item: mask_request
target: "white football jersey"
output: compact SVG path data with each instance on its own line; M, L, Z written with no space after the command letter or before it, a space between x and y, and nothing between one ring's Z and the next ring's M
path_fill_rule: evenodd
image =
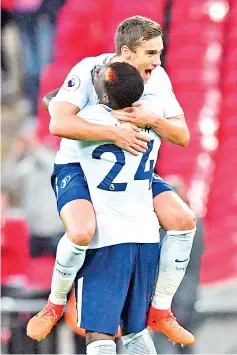
M153 207L153 201L151 185L154 168L160 144L160 137L155 134L151 129L145 129L143 134L147 134L152 139L148 144L148 148L147 152L134 156L109 142L102 141L98 142L75 141L78 157L87 180L97 221L97 230L89 246L92 249L117 244L133 242L136 243L155 243L159 242L159 223ZM88 122L114 126L121 124L111 115L111 109L106 106L100 104L93 106L88 106L80 112L80 116Z
M92 71L96 65L102 65L108 63L115 54L113 53L107 53L99 56L86 58L73 67L55 98L51 100L49 110L50 113L52 105L56 101L62 101L70 103L79 107L80 110L89 105L94 105L98 102L98 98L92 82ZM151 72L151 77L146 84L142 98L151 98L156 97L158 102L162 104L159 109L159 114L164 117L168 118L183 114L183 111L178 102L174 94L168 75L162 67L158 67ZM76 162L78 162L74 148L73 141L66 139L62 139L59 153L56 158L56 163L61 164Z

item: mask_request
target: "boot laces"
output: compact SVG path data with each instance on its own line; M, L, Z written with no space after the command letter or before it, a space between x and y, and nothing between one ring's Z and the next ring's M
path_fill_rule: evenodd
M52 307L46 306L42 311L41 315L43 318L47 318L48 315L53 316L56 320L58 317L58 316L55 309Z
M166 319L174 319L176 322L177 319L174 315L170 309L164 317Z

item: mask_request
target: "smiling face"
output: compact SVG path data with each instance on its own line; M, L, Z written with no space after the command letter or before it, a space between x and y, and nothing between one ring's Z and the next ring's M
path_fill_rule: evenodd
M156 37L149 40L141 40L141 42L133 51L126 46L121 47L121 58L126 62L132 65L138 69L145 83L150 79L152 70L161 65L160 57L162 53L163 49L163 41L161 36Z
M142 16L136 15L125 19L119 25L116 31L115 38L116 51L117 55L117 60L123 61L132 65L138 69L145 83L149 80L152 71L161 64L160 57L163 49L162 32L161 26L156 22L151 19Z

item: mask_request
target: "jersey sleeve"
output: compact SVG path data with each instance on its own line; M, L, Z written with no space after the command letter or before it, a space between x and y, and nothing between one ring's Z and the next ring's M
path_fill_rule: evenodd
M70 103L76 106L81 110L85 107L88 101L89 94L90 88L92 84L91 75L91 71L93 68L93 64L90 58L86 58L73 67L67 76L62 87L60 89L56 96L52 101L50 108L52 110L52 104L57 101L61 101L65 102Z
M168 118L184 114L184 113L174 93L171 82L165 70L161 70L163 71L162 75L163 77L162 84L163 82L162 89L162 94L164 98L164 104L165 102L164 111L164 118Z

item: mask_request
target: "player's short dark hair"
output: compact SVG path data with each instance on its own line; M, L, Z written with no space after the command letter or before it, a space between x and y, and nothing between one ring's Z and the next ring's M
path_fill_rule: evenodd
M141 16L136 15L132 17L127 18L122 22L118 26L115 36L115 41L116 51L118 55L121 53L121 49L125 44L131 51L135 52L137 46L141 44L143 40L149 40L156 37L162 35L162 30L160 25L156 22L148 18Z
M142 78L139 72L136 68L129 64L125 63L116 62L108 66L105 76L104 83L105 92L108 97L111 108L116 109L120 109L132 106L133 103L139 100L144 90L144 83Z

